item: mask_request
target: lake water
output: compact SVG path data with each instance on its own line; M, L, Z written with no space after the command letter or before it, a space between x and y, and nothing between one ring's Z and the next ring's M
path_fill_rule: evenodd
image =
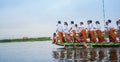
M92 48L84 49L83 48L75 49L71 48L63 49L63 47L51 44L51 42L49 41L41 41L39 42L22 42L6 43L0 43L0 62L120 62L120 47L108 48L102 48L104 47L98 48L94 48L90 49Z

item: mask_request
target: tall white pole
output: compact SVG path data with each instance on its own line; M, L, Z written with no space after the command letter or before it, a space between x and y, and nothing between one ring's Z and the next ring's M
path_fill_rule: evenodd
M102 0L103 6L103 15L104 27L105 29L105 21L106 23L105 18L105 9L104 0Z

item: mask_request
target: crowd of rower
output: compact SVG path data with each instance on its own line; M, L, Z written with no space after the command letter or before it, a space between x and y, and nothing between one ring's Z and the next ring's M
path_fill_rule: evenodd
M101 25L99 21L97 21L95 22L96 26L94 26L92 20L88 20L87 22L88 26L86 29L83 22L80 22L79 26L76 24L74 24L74 21L71 21L70 24L71 25L69 29L68 24L67 22L64 22L64 26L63 27L61 21L58 21L56 32L57 33L53 33L52 39L52 43L58 43L58 37L60 41L60 43L69 42L76 43L74 42L83 43L89 43L87 42L99 43L106 42L106 40L104 36L103 37L103 33L101 29ZM112 22L113 21L109 20L106 22L106 26L105 28L106 30L104 31L105 35L107 35L109 39L109 42L116 43L120 42L120 21L119 19L116 23L117 27L117 29L114 28L112 24ZM117 34L116 36L115 32L116 30ZM88 36L90 39L91 40L88 40ZM118 37L118 41L117 39Z

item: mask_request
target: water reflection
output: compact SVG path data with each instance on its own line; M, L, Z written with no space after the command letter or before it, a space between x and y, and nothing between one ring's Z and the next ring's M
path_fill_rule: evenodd
M61 48L56 49L58 50L53 51L53 57L55 61L56 62L120 62L120 48L100 48L86 49L81 49L83 48L79 49L74 49L70 48L65 50Z
M76 50L72 48L67 48L65 51L62 46L53 45L50 41L44 41L42 42L21 42L5 43L0 43L0 62L120 62L120 47L118 48L98 48L88 49L90 48L86 49L80 48Z
M109 57L110 61L115 62L117 62L118 58L117 55L117 50L115 49L110 49L109 54L111 55Z

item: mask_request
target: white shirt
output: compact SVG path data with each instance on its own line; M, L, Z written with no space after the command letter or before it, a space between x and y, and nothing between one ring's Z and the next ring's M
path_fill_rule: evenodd
M108 31L112 28L114 28L112 24L110 22L108 25Z
M80 31L81 30L77 27L75 27L76 33L79 33Z
M100 24L96 24L95 30L96 29L97 30L101 30L101 28Z
M51 36L52 41L53 39L57 39L57 36Z
M70 29L73 30L75 30L75 25L73 24L72 23Z
M61 24L57 24L57 27L56 32L63 32L63 26Z
M106 25L105 28L106 31L108 31L108 25Z
M118 24L117 29L118 30L120 30L120 27L119 29L120 25L120 24Z
M84 25L80 25L79 29L80 33L83 29L85 29Z
M95 30L92 28L94 28L92 24L89 24L88 26L88 30Z
M65 32L63 33L69 33L69 29L67 25L64 25L63 31Z

